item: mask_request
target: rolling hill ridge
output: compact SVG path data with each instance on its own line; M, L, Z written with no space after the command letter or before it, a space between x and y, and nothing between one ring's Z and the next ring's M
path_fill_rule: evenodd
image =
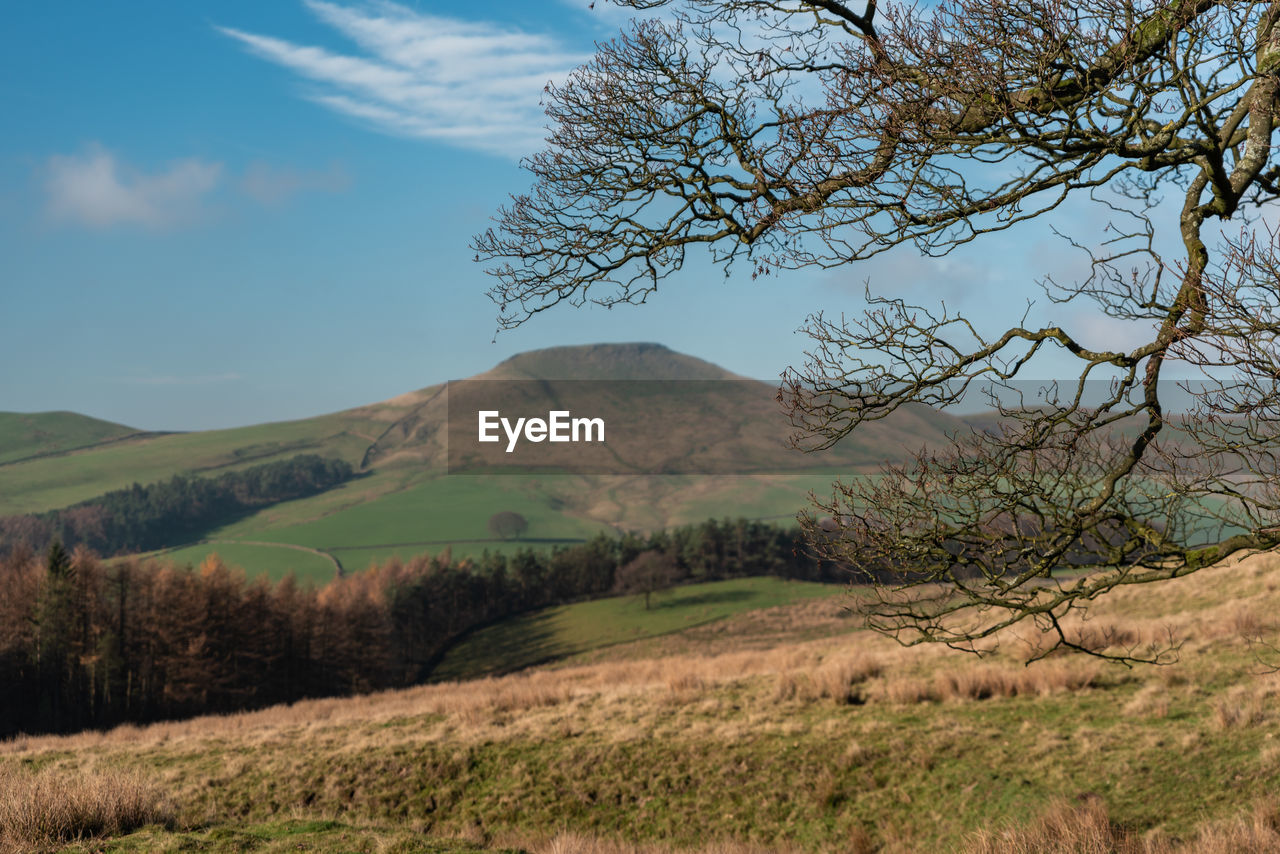
M528 518L530 542L573 542L607 530L647 530L723 517L788 519L806 505L809 491L826 491L835 475L874 472L882 461L939 441L967 424L963 419L922 407L902 410L890 419L866 425L811 472L782 475L772 473L662 476L639 473L446 476L447 385L435 384L382 401L307 419L191 433L151 434L73 414L0 415L0 516L43 512L75 504L135 483L152 483L180 475L211 476L307 454L343 460L362 475L322 494L274 505L208 534L206 541L174 555L195 562L211 549L251 570L278 574L290 569L321 579L331 576L335 560L349 568L450 545L461 552L520 548L520 542L497 542L486 526L489 515L505 509ZM558 380L671 380L673 386L719 381L750 393L701 407L672 397L651 421L678 438L677 453L714 454L721 463L781 445L790 429L776 407L773 384L745 379L711 363L657 344L633 343L551 348L515 355L469 381ZM693 441L704 434L718 438L713 447ZM630 402L617 403L624 418Z

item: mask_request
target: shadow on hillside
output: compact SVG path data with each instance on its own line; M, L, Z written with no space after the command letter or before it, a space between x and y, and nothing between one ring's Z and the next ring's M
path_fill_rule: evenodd
M558 633L553 621L557 616L550 610L542 611L477 627L455 638L449 649L424 669L424 678L430 681L442 681L503 674L555 661L583 650L574 641ZM718 590L685 593L678 587L659 592L653 597L651 611L654 615L672 609L693 609L740 603L757 598L758 594L749 590ZM603 644L607 646L652 635L636 627L636 636L618 637ZM643 608L643 595L637 598Z
M561 657L567 652L557 640L549 612L540 612L510 621L500 621L463 634L452 645L453 655L445 654L439 666L430 673L430 680L465 679L504 673Z
M740 590L718 591L710 591L694 594L680 594L677 589L673 596L655 600L653 606L653 610L681 607L705 606L738 602L755 598L756 594L752 591Z

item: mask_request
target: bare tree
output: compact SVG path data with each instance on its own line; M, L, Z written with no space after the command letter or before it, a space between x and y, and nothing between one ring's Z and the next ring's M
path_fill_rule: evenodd
M672 557L656 550L649 550L641 553L629 562L617 569L615 576L615 587L618 592L629 594L640 594L644 595L645 609L650 611L652 594L674 587L682 576L680 569Z
M1043 280L1047 296L1150 331L1143 344L1121 349L1094 349L1061 324L1021 324L992 334L972 317L869 293L870 309L853 319L810 318L810 359L786 375L781 392L803 447L825 447L911 403L948 407L986 393L1002 418L879 476L840 485L809 522L814 542L825 555L867 569L880 594L869 613L870 624L907 642L940 642L971 650L1012 624L1031 619L1063 645L1127 660L1161 658L1162 650L1084 645L1061 620L1115 587L1182 576L1239 551L1269 549L1280 543L1276 455L1280 389L1280 254L1274 232L1256 226L1280 187L1272 140L1280 104L1280 2L1225 0L950 0L918 5L826 0L620 0L637 9L668 7L666 18L636 23L546 96L553 126L546 150L527 159L535 186L500 212L497 227L476 238L477 255L491 263L501 324L511 327L560 302L641 303L700 245L726 267L741 259L754 272L850 264L906 243L936 257L983 236L1053 212L1069 197L1086 196L1109 223L1105 241L1073 244L1088 254L1089 274L1078 281ZM1073 360L1075 370L1028 401L1023 384L1053 354ZM1083 563L1105 570L1067 577L1056 571ZM1168 398L1176 387L1188 403L1175 412Z

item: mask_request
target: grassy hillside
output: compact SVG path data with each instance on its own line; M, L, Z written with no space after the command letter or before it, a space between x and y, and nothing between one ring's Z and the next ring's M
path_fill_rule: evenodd
M66 791L106 773L129 773L167 802L167 811L138 818L167 824L72 846L75 851L209 850L438 851L521 849L538 853L654 854L676 850L745 854L749 852L1146 852L1154 854L1280 850L1280 813L1272 796L1280 784L1280 748L1275 743L1280 677L1262 671L1278 654L1243 640L1280 634L1280 558L1270 554L1207 570L1158 588L1124 590L1066 628L1077 633L1107 625L1124 644L1175 636L1183 645L1178 665L1128 670L1074 654L1024 666L1032 632L1009 633L984 660L933 647L905 649L857 630L836 599L812 599L597 652L592 661L494 679L434 685L357 699L306 702L261 712L66 737L21 738L0 746L0 773L33 813L55 808L32 791Z
M207 474L236 469L308 453L343 459L357 466L369 442L366 436L379 425L374 421L351 416L337 415L312 419L223 430L161 435L149 434L67 454L12 463L3 467L3 484L0 488L0 515L40 512L73 504L131 484L165 480L179 473Z
M642 596L623 596L546 609L479 630L449 652L432 676L439 679L462 679L525 668L532 665L712 623L741 612L789 604L811 598L829 598L842 596L842 587L762 577L689 585L654 594L650 609L645 608Z
M43 456L96 445L138 433L135 428L70 412L59 411L38 413L0 412L0 465L22 459Z
M309 419L185 434L129 434L129 429L65 413L34 416L43 432L0 418L0 515L35 513L68 506L132 484L166 480L176 474L212 475L305 453L343 459L358 469L362 476L324 494L268 507L206 536L212 542L179 551L178 559L198 562L212 549L249 571L279 577L291 568L308 577L323 577L325 556L252 544L281 543L327 553L351 569L452 546L457 556L575 542L603 530L653 530L713 518L790 518L807 505L808 491L827 492L833 475L597 476L537 475L446 477L442 426L448 409L442 386L432 386L375 404ZM760 382L758 393L690 406L674 385L669 401L630 402L657 425L656 430L687 439L691 453L708 455L723 465L746 459L769 460L788 429L776 410L771 387ZM651 343L552 348L514 356L479 378L741 380L715 365ZM866 472L907 449L939 438L962 422L928 409L913 409L860 431L856 442L847 442L831 472ZM530 520L526 543L494 542L486 526L490 515L512 509ZM34 448L56 448L66 453L22 457ZM111 440L86 447L72 447L103 436Z
M722 518L770 519L786 525L808 504L809 491L828 492L835 474L713 477L671 476L634 477L536 476L433 477L420 480L411 472L397 468L352 481L322 495L276 505L210 533L211 544L195 546L176 552L183 561L198 563L211 551L254 574L264 572L279 579L293 566L303 573L296 553L255 551L255 562L238 563L222 544L229 542L271 542L301 546L332 554L351 572L398 557L404 560L421 553L439 554L447 545L455 557L476 557L485 551L509 553L522 548L546 548L578 542L604 530L654 530ZM498 541L486 527L489 517L502 510L514 510L531 523L524 540Z

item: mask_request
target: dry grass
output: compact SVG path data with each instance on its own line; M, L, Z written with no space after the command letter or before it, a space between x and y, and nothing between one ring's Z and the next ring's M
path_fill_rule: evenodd
M91 766L93 755L154 764L166 787L182 799L182 818L224 823L239 815L381 816L379 803L404 796L388 779L413 773L428 756L444 770L429 785L447 788L460 768L494 791L481 806L508 799L522 809L538 807L543 778L556 780L556 802L590 801L593 818L561 822L558 812L532 833L561 834L511 839L536 854L669 854L670 827L706 826L729 840L683 850L695 854L783 851L790 832L812 847L840 836L839 851L914 851L933 829L894 823L895 797L914 792L918 812L933 778L954 774L948 793L964 787L970 768L1000 768L1000 739L1008 738L1040 767L1063 773L1036 802L1093 787L1075 772L1085 754L1102 769L1121 750L1135 768L1149 760L1133 747L1149 737L1154 754L1169 761L1220 748L1247 778L1246 804L1272 776L1276 755L1262 753L1280 677L1261 677L1241 636L1273 630L1261 616L1280 612L1280 572L1270 556L1232 568L1213 568L1159 588L1120 592L1121 604L1100 603L1070 630L1132 645L1173 629L1198 645L1178 666L1130 671L1075 654L1058 654L1024 667L1035 637L1013 633L981 660L938 647L905 648L864 632L833 632L848 622L827 603L808 603L753 618L765 636L751 636L745 616L734 631L715 638L705 626L662 649L681 651L653 658L608 658L462 683L444 683L357 698L309 701L262 711L64 737L20 738L0 745L0 767L29 757L64 769ZM1113 852L1275 851L1275 810L1194 830L1198 815L1228 816L1240 806L1198 796L1215 787L1180 760L1191 787L1174 795L1151 783L1166 811L1152 819L1142 804L1105 792L1113 813L1144 828L1165 824L1185 839L1126 833L1114 826L1099 802L1064 802L1033 823L975 837L973 852ZM800 816L815 803L843 825L822 825L829 838L763 818L755 826L718 808L753 781L786 778ZM659 802L646 785L686 758L697 786L680 783ZM610 807L592 770L607 767L637 807ZM621 840L655 801L684 824L649 819L650 841ZM1078 705L1113 717L1083 728L1058 713ZM959 824L968 802L950 800L950 844L979 823ZM886 825L857 832L854 809L873 804ZM459 830L464 813L441 808L433 833ZM582 774L539 764L547 752L582 764ZM828 636L803 637L808 616L833 630ZM333 792L349 791L370 811L361 813ZM734 839L785 840L763 850ZM229 812L222 789L245 793ZM723 791L723 800L696 801L703 790ZM454 798L461 803L470 796L459 783ZM612 825L594 816L625 815ZM954 705L908 708L923 702Z
M551 721L582 714L585 707L649 709L635 699L657 695L680 707L710 701L728 684L771 684L774 690L750 691L759 712L777 719L790 703L832 703L838 706L864 703L981 700L991 698L1049 694L1093 688L1103 676L1105 665L1075 657L1054 659L1026 667L1016 662L980 663L965 654L934 648L902 648L887 639L865 634L786 644L771 649L618 661L531 671L458 683L443 683L352 698L312 700L253 712L161 723L145 727L127 725L105 733L91 732L67 736L22 737L0 744L0 756L117 746L198 745L225 738L269 741L357 726L368 732L398 720L437 716L446 721L438 737L471 742L539 733ZM618 732L619 740L632 736L630 728Z
M579 833L563 832L547 840L533 842L523 839L502 840L503 844L516 844L536 854L799 854L805 849L789 845L771 845L767 847L751 843L729 840L711 842L695 848L676 848L660 843L628 842Z
M1280 851L1280 804L1274 801L1264 801L1255 805L1252 814L1230 822L1211 825L1201 830L1194 844L1183 848L1180 853L1202 852L1206 854L1258 854Z
M449 736L491 737L495 722L508 734L534 730L543 723L537 712L572 711L594 700L614 701L665 692L673 701L694 702L727 684L787 674L805 687L799 693L805 702L825 698L849 703L853 688L885 672L888 660L920 657L881 638L860 637L855 650L848 639L825 639L760 651L745 651L704 656L684 655L645 660L624 660L527 672L456 683L442 683L351 698L311 700L252 712L160 723L144 727L125 725L105 733L89 732L67 736L20 737L0 744L0 756L29 754L47 750L81 750L113 745L134 747L204 741L216 738L276 738L283 732L314 732L351 726L375 726L400 719L439 715L454 724Z
M977 700L999 697L1013 697L1023 695L1043 696L1066 691L1076 691L1095 686L1102 677L1102 666L1098 661L1056 658L1031 667L972 666L963 670L938 673L936 678L939 693L944 699Z
M525 834L504 834L491 841L494 845L519 848L538 854L805 854L812 848L786 842L767 845L732 839L710 841L693 847L681 847L659 842L623 840L576 832L563 831L551 837L538 837ZM849 839L830 851L842 854L871 854L879 849L866 831L858 827L852 833Z
M541 710L571 709L592 698L648 695L658 688L674 701L694 702L730 683L762 677L774 680L765 698L772 703L832 701L906 704L1037 695L1088 689L1117 671L1078 656L1055 656L1026 668L1021 665L1044 643L1027 626L1008 631L990 664L938 647L901 648L887 639L861 631L848 634L847 612L831 600L817 600L734 618L668 639L669 647L686 652L647 659L628 658L635 650L620 650L624 657L459 683L436 684L354 698L312 700L259 711L61 737L22 737L0 744L0 755L118 745L134 746L259 733L266 739L283 730L313 731L350 725L380 724L397 718L440 715L472 729L482 739L491 724ZM1280 605L1278 556L1261 554L1244 563L1210 568L1163 586L1159 597L1151 590L1116 590L1111 599L1095 606L1088 619L1073 618L1065 624L1077 636L1133 644L1173 632L1217 642L1239 643L1240 634L1268 626L1255 615L1275 612ZM842 634L757 648L756 644L800 636L811 621ZM1246 699L1240 714L1224 709L1224 726L1259 719ZM1178 667L1156 671L1168 686L1192 677ZM1163 611L1153 611L1152 600L1168 605ZM452 738L466 732L455 727Z
M946 701L970 701L1023 696L1046 696L1057 693L1083 690L1098 685L1105 675L1101 662L1073 658L1058 658L1028 667L1015 665L979 664L939 670L931 677L907 677L887 680L883 687L882 698L892 703L903 704Z
M979 831L973 838L967 854L1273 854L1280 849L1280 805L1273 801L1265 801L1255 805L1252 814L1226 822L1209 823L1200 827L1193 838L1184 841L1172 840L1160 832L1144 835L1130 833L1112 823L1101 800L1095 797L1084 797L1076 803L1059 802L1051 807L1035 821L1023 827L1011 827L997 832Z
M1223 696L1215 700L1212 705L1212 720L1219 729L1256 726L1270 719L1269 710L1274 704L1276 697L1280 695L1280 675L1273 673L1249 683L1238 685L1232 688Z
M861 686L870 679L880 676L886 667L880 657L855 653L827 659L816 665L794 664L779 671L775 693L776 698L783 701L794 699L806 702L828 699L839 705L864 702L866 698Z
M1129 854L1128 839L1110 823L1105 806L1097 798L1087 798L1080 804L1059 803L1044 812L1038 819L1026 826L1007 828L997 832L980 831L975 836L968 854L1117 854L1121 851Z
M1124 707L1123 711L1129 715L1137 717L1168 718L1170 703L1167 689L1157 681L1144 685Z
M157 787L137 775L116 771L90 772L60 772L47 769L36 773L21 770L0 768L0 851L36 851L70 841L91 837L119 835L149 824L171 824L173 817L173 807Z
M764 680L765 689L751 694L761 713L775 714L765 707L830 701L834 704L956 702L1073 692L1138 677L1078 655L1053 656L1024 668L1023 663L1037 642L1025 627L1002 639L999 653L984 661L937 647L902 648L887 639L864 632L780 643L760 650L752 642L730 651L753 624L769 637L795 636L808 619L829 627L848 623L839 607L824 599L729 620L724 643L708 641L704 648L720 652L691 652L648 659L621 658L458 683L444 683L353 698L312 700L254 712L59 737L22 737L0 744L0 756L111 747L138 747L225 738L272 740L352 726L373 727L399 719L438 716L449 722L446 735L451 740L475 741L536 732L550 720L577 731L591 722L560 723L596 700L605 705L658 693L670 704L708 703L728 684ZM1130 643L1174 628L1218 643L1241 644L1240 633L1264 625L1255 615L1275 612L1280 602L1271 577L1279 575L1276 557L1267 554L1235 567L1211 568L1166 586L1160 597L1141 597L1123 588L1114 594L1127 602L1099 604L1084 625L1097 635ZM1266 718L1271 686L1257 696L1224 695L1216 725L1223 728L1255 725ZM1168 708L1155 689L1146 689L1126 709L1130 714L1162 716ZM1204 677L1181 666L1158 669L1144 678L1162 680L1167 687ZM1143 602L1147 615L1127 618L1123 609ZM1171 603L1165 615L1151 611L1151 598Z

